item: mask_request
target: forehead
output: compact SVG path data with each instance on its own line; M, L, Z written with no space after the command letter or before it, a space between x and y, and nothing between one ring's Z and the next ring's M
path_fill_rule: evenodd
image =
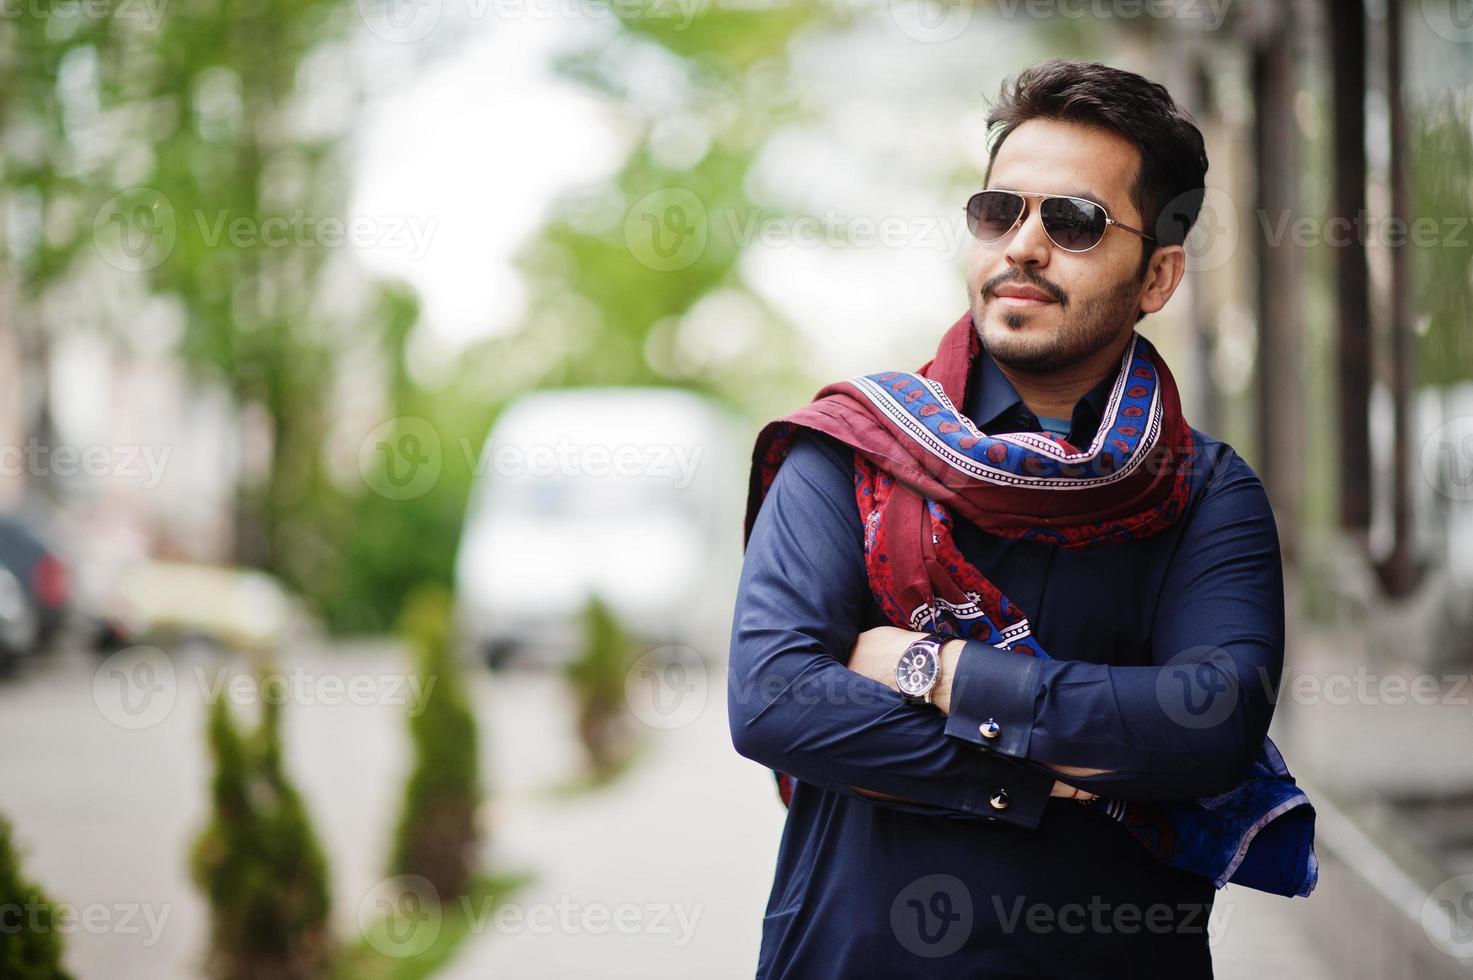
M1129 193L1139 167L1139 151L1128 139L1114 132L1095 126L1049 119L1032 119L1021 124L1009 134L998 150L988 182L990 187L1081 196L1096 199L1112 213L1122 218L1134 212Z

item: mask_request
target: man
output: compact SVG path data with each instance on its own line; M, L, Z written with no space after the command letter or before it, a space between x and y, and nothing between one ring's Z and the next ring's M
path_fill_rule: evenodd
M1312 811L1265 738L1283 660L1283 588L1277 532L1261 481L1231 448L1185 424L1168 369L1134 324L1168 302L1185 273L1183 241L1199 210L1207 161L1201 134L1159 84L1103 65L1047 62L1015 76L988 117L995 138L983 190L969 201L968 311L943 337L936 357L916 372L886 372L825 386L810 406L763 429L755 454L746 551L732 633L728 706L735 749L777 772L789 810L763 927L759 978L1132 976L1210 977L1208 925L1216 887L1230 879L1290 895L1313 888ZM1265 867L1288 881L1262 884Z

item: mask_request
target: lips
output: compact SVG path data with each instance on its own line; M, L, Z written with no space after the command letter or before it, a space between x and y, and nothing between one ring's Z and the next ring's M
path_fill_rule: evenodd
M995 296L1009 305L1039 305L1056 302L1048 293L1036 288L1017 285L1004 285L997 288L994 292Z

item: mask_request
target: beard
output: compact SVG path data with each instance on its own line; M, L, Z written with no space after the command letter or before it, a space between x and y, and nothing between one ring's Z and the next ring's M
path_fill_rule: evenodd
M994 360L1018 372L1037 374L1052 373L1084 361L1110 345L1120 336L1122 328L1133 323L1138 307L1139 279L1127 279L1081 303L1076 311L1070 311L1068 295L1053 285L1037 279L1006 274L984 284L970 299L975 327L984 347ZM1031 285L1047 290L1058 301L1059 325L1048 334L1020 329L1048 306L1032 311L1005 309L1003 316L1004 327L991 326L984 317L988 302L982 298L989 290L1006 282Z

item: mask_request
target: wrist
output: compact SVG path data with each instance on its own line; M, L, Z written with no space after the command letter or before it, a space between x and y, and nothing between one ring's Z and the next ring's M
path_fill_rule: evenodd
M965 638L953 638L943 644L938 656L939 665L937 682L932 697L932 703L944 713L949 714L952 680L955 674L955 669L966 643Z

